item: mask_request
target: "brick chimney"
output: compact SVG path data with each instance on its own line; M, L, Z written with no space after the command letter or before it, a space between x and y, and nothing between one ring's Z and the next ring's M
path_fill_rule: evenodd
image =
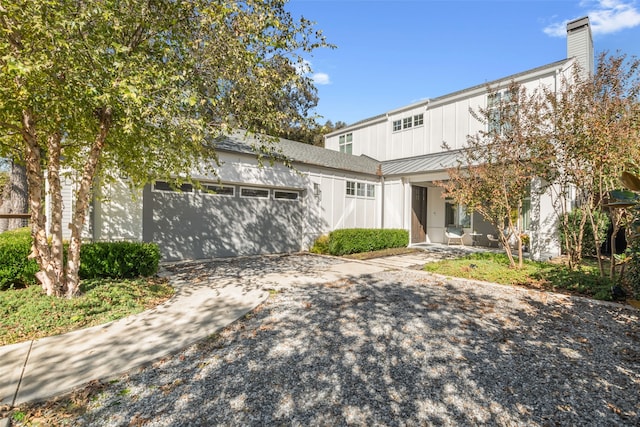
M592 35L588 16L567 23L567 58L576 58L581 70L585 76L592 76L594 72L594 49Z

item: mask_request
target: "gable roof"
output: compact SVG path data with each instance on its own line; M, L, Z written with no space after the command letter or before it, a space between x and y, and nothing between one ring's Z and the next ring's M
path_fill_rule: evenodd
M214 145L216 150L253 155L260 153L260 147L267 146L267 152L261 154L270 155L277 160L286 161L352 172L376 175L380 166L380 162L367 156L357 156L282 138L277 139L274 144L267 140L263 140L252 134L247 134L241 130L230 135L216 139Z

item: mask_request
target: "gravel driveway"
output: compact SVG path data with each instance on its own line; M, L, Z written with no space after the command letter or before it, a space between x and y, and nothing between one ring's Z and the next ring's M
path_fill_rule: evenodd
M324 284L301 286L278 291L263 305L216 336L109 384L82 418L75 421L77 425L131 426L292 425L487 425L550 426L555 425L640 426L640 327L638 310L509 287L442 279L420 272L402 269ZM184 280L194 277L234 276L251 283L251 277L282 268L309 271L336 260L307 256L265 259L259 269L243 261L175 267L172 273Z

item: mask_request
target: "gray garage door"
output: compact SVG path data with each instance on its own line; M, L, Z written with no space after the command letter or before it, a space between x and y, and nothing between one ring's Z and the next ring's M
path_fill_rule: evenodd
M145 241L152 241L159 244L163 260L167 261L275 253L295 252L301 250L302 215L303 209L302 192L262 187L221 186L212 184L207 186L208 192L194 191L189 184L182 187L182 191L177 191L164 182L157 182L152 190L150 186L145 189L143 197L143 236Z

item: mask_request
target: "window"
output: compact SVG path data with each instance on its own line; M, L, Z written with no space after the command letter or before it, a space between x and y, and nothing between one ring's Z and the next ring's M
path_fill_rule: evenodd
M412 126L412 117L408 117L403 119L403 129L411 128Z
M269 196L269 190L267 189L253 188L241 188L240 196L244 197L263 198L268 198Z
M394 132L399 131L402 129L402 121L400 120L397 120L393 121L393 130Z
M343 135L339 136L339 148L340 152L346 153L348 154L352 154L352 141L353 137L352 133L350 133Z
M156 181L154 184L154 190L159 191L183 192L193 192L193 187L190 183L185 183L178 187L174 186L167 182L161 181Z
M450 201L445 201L445 227L456 227L471 228L471 216L466 207L467 206L456 204Z
M413 117L414 127L423 125L424 121L424 114L418 114Z
M374 198L375 196L375 186L372 184L367 184L366 187L366 197L370 198Z
M274 197L275 199L288 200L298 200L299 196L299 192L289 191L274 190Z
M346 195L355 196L355 185L356 183L352 181L347 181L346 184Z
M203 184L203 192L206 194L225 196L234 196L235 192L235 186L227 186L208 184Z
M509 91L491 93L488 97L488 106L489 112L488 131L491 133L503 134L511 129L511 121L515 116L515 105L513 101L513 93Z
M351 196L355 196L361 198L375 198L375 184L366 183L362 182L348 181L346 183L346 195Z

